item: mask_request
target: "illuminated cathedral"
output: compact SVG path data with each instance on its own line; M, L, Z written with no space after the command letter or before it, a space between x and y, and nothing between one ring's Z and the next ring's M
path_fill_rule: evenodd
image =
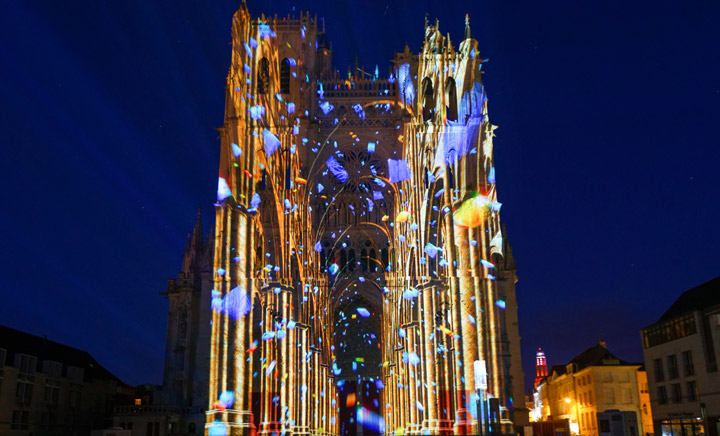
M386 77L359 69L343 77L333 69L331 47L317 17L251 17L244 2L232 21L232 60L227 80L224 124L220 130L221 145L212 275L208 434L316 435L385 434L513 434L524 404L515 291L515 263L500 220L493 155L493 131L481 78L483 62L467 21L464 36L457 47L434 25L427 24L421 53L398 52Z

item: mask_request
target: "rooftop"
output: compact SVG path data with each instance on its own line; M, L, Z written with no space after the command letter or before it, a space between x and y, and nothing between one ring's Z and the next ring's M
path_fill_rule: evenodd
M576 364L576 372L589 367L604 366L642 366L642 363L635 363L626 361L621 359L608 350L604 342L600 341L599 343L585 350L576 356L566 365L555 365L551 367L550 374L554 372L560 375L567 373L567 365L572 364Z
M701 310L711 307L720 305L720 276L688 290L683 293L658 320L657 323L671 319L690 312Z
M0 325L0 348L7 349L6 365L13 365L13 355L18 354L26 354L37 358L38 368L42 368L41 363L46 360L58 362L63 364L63 375L66 374L67 366L72 366L84 369L84 377L85 381L96 379L103 380L113 380L121 384L125 384L96 361L88 352L66 345L5 326Z

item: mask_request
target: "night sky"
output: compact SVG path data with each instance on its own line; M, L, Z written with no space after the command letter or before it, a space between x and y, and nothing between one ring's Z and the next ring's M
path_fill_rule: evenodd
M296 14L305 9L324 17L336 67L343 73L357 60L370 71L377 63L384 74L395 51L421 49L426 12L457 45L462 39L466 11L486 64L483 68L491 123L499 125L495 146L499 198L518 267L518 299L525 368L531 380L535 349L544 347L550 364L563 364L602 337L619 357L633 361L643 360L639 329L655 321L682 291L720 275L720 30L720 1L676 2L486 1L249 1L250 13ZM162 383L167 300L159 294L180 269L186 234L193 226L198 206L203 209L205 232L211 228L219 158L218 128L223 122L225 78L230 64L230 20L241 1L15 1L3 2L0 17L0 174L2 178L0 323L89 351L99 362L129 384Z

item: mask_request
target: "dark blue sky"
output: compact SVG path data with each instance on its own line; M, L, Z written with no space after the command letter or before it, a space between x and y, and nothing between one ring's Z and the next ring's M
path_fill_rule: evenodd
M394 51L421 48L425 13L457 42L461 41L466 11L483 57L491 121L499 126L495 143L499 195L518 267L518 292L525 370L532 371L534 349L544 347L550 364L561 364L602 337L622 359L642 360L639 329L657 319L681 292L720 274L720 144L718 130L720 115L720 2L714 1L681 2L475 1L249 1L250 11L284 14L307 10L325 17L337 67L344 72L358 55L360 64L386 72ZM84 349L128 383L161 382L167 302L160 294L179 270L186 233L192 228L197 207L202 206L208 231L217 179L219 141L215 129L223 123L225 77L229 66L231 17L240 1L89 1L5 2L0 17L0 172L4 186L0 224L2 293L0 323Z

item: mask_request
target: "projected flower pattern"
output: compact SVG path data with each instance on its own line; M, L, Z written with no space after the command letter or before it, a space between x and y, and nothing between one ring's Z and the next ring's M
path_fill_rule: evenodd
M385 177L385 170L384 166L380 160L376 159L374 155L364 150L347 150L345 151L338 151L334 154L337 160L348 173L348 178L344 183L334 178L334 185L337 191L341 189L345 192L357 193L355 192L369 193L374 189L379 189L377 185L373 180L378 176Z

